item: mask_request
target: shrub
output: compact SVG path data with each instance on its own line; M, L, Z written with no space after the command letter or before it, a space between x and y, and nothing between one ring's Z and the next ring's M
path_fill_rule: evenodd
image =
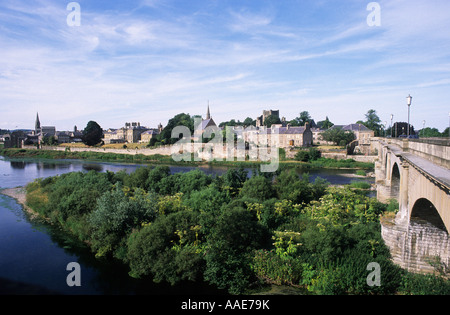
M401 282L400 292L404 294L413 295L450 295L450 281L446 280L441 277L433 275L427 275L415 274L407 272L402 275Z
M153 223L131 233L127 242L127 260L131 269L130 274L134 277L139 277L152 276L155 282L165 281L174 284L182 280L198 281L203 271L204 263L201 253L201 244L203 237L199 232L198 224L199 216L197 213L190 211L183 211L164 216L158 217Z
M156 218L157 208L155 195L146 193L140 189L135 190L132 197L127 196L120 185L117 185L115 189L104 193L98 200L96 208L89 216L88 221L92 229L91 244L92 248L97 252L97 256L102 256L117 249L123 238L134 228L139 226L144 222L151 222Z
M240 192L239 196L243 198L253 198L262 201L267 200L275 196L275 190L273 189L271 181L266 178L262 176L254 176L245 182Z
M206 268L204 275L205 280L221 289L226 289L233 294L239 294L246 290L254 275L250 267L253 250L259 248L264 241L265 235L263 227L257 223L253 214L244 209L237 208L223 212L218 221L208 237L206 256L205 254Z
M255 251L251 266L257 277L271 283L279 285L299 285L301 280L302 272L302 266L299 260L293 258L283 259L276 254L274 250L269 251L263 249Z

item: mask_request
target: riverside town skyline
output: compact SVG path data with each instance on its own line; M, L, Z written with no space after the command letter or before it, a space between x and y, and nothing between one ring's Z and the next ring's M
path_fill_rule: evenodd
M142 295L153 310L163 306L166 313L197 311L259 310L282 314L312 302L312 296L450 295L450 0L344 0L155 0L103 1L19 0L0 3L0 295Z
M287 117L296 117L300 111L308 111L315 120L329 119L339 125L361 120L368 109L375 109L382 122L389 122L392 114L395 121L407 121L406 95L412 94L411 124L419 128L426 120L426 125L443 131L449 124L450 21L448 15L450 5L449 1L384 1L370 2L354 1L338 2L296 1L282 2L268 1L208 1L142 0L96 3L90 1L66 2L47 0L33 3L25 1L5 2L0 4L1 21L0 84L1 101L0 129L28 128L37 112L59 130L72 130L74 125L81 127L91 120L97 121L103 128L120 127L124 121L140 121L149 126L157 126L179 113L202 114L208 100L213 107L216 123L236 119L241 121L267 108L277 108Z

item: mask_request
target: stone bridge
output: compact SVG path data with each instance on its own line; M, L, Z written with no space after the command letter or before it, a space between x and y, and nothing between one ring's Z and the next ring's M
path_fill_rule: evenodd
M378 160L375 164L377 191L378 200L385 202L392 198L398 200L399 206L399 211L394 220L382 220L382 234L386 244L390 247L394 262L407 269L414 272L435 272L437 267L450 272L450 240L448 232L450 228L450 141L446 139L438 140L426 139L422 140L377 138L372 140L372 147L378 151Z

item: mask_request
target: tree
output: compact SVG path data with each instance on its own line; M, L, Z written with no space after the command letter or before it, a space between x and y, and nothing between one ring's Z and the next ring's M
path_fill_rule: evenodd
M262 176L254 176L245 182L240 192L239 196L243 198L253 198L262 201L272 198L275 194L272 184L270 180Z
M290 124L293 126L304 126L307 122L311 124L312 120L312 119L308 111L302 111L299 116L290 121Z
M308 111L302 111L298 119L300 124L300 126L304 126L307 123L311 123L312 120L310 115Z
M376 113L376 111L372 109L370 109L367 113L366 115L365 113L366 121L362 123L368 128L374 131L375 132L375 136L379 136L380 135L381 121L380 119Z
M128 237L127 245L127 260L131 269L130 274L134 277L152 276L155 282L167 281L173 285L180 281L185 280L193 281L200 280L201 273L203 269L203 261L199 247L203 237L202 233L199 230L199 213L192 211L181 211L166 215L159 216L152 224L144 226L143 228L134 232Z
M295 159L299 161L307 162L316 160L320 158L321 156L321 152L315 148L309 148L309 150L308 151L304 150L299 150L295 156Z
M334 125L329 119L327 115L326 118L324 121L321 121L317 122L317 126L321 129L325 129L325 130L330 128Z
M247 127L253 125L251 126L256 126L256 120L249 117L247 117L243 122L243 126Z
M99 124L97 122L93 121L89 121L86 127L83 131L82 139L83 143L89 146L93 146L101 142L102 136L103 138L103 131Z
M252 279L253 273L250 266L253 250L260 247L265 241L266 231L256 220L255 216L247 210L238 207L223 212L218 218L216 225L209 236L207 241L208 249L205 254L206 268L204 275L205 280L221 289L227 289L232 294L240 294L247 288Z
M275 115L269 115L264 121L264 125L268 127L270 127L274 124L281 124L281 121L279 117Z
M191 133L191 135L194 131L194 117L191 117L189 114L181 113L169 120L167 126L164 128L159 136L159 139L162 143L167 144L172 144L176 143L179 139L172 139L172 131L175 127L180 126L184 126L188 127Z
M321 133L323 139L326 141L334 142L336 145L345 146L354 140L355 140L355 134L351 131L346 131L341 128L331 128Z
M419 135L422 137L428 138L429 137L437 137L448 136L448 129L447 127L447 132L446 136L444 132L444 134L441 134L437 128L432 128L428 127L421 130L420 129Z
M89 222L93 231L91 239L91 246L96 251L98 256L102 256L111 251L115 251L124 237L134 228L139 226L144 222L152 222L156 217L156 195L153 193L147 193L141 189L136 189L132 198L128 197L122 189L121 185L117 185L114 190L105 192L98 200L96 209L89 215Z

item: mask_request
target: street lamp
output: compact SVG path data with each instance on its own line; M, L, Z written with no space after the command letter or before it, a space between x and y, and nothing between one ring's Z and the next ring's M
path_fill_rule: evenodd
M412 101L412 96L410 95L409 94L407 98L408 112L408 119L407 134L407 138L409 138L410 134L410 108Z
M423 121L422 136L423 138L425 134L425 130L424 130L426 122L424 119Z
M391 116L391 139L393 135L392 126L393 128L393 119L394 115L392 113ZM449 114L450 116L450 113Z

